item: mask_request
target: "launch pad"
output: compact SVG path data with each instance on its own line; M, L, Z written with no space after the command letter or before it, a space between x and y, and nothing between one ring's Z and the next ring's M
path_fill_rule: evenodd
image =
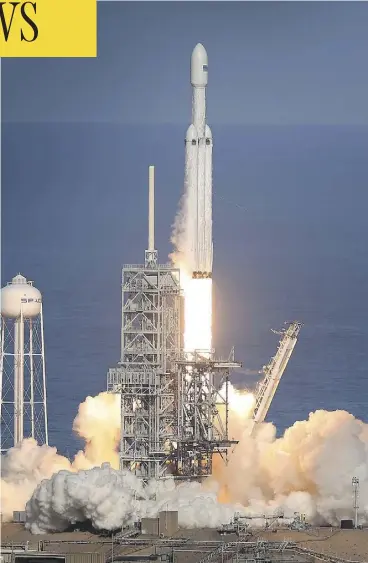
M154 246L154 167L149 168L149 226L148 249L145 253L145 265L124 265L122 272L122 301L121 356L117 366L109 369L107 376L107 391L120 394L121 408L120 468L132 471L135 475L144 479L172 477L184 479L197 479L212 475L212 458L215 453L226 459L228 448L235 444L228 436L228 387L230 371L242 365L234 360L234 352L225 360L216 359L213 350L184 351L184 299L180 281L180 270L169 264L159 265L157 251Z
M212 458L215 452L226 458L228 448L236 444L228 439L228 385L230 371L242 365L234 361L233 351L227 360L215 359L213 351L197 351L189 353L183 351L183 298L180 286L180 271L170 265L155 264L151 267L144 265L124 265L122 276L122 309L121 358L117 366L109 369L107 377L107 391L120 394L121 402L120 468L129 470L143 479L171 477L194 479L211 476L212 472Z

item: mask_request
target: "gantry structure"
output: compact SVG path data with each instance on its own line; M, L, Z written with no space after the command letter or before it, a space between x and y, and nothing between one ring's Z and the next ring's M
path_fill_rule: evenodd
M230 370L242 365L234 361L233 352L226 361L215 360L213 351L193 351L190 355L183 351L184 320L183 315L183 298L180 281L180 271L171 264L159 265L157 251L154 247L154 186L153 167L149 169L149 227L148 248L145 253L145 263L140 265L130 264L122 268L122 302L121 357L117 365L109 370L107 376L107 388L109 392L119 393L121 398L120 468L131 471L145 480L169 477L192 479L210 476L212 472L212 456L216 453L226 457L227 448L233 444L228 439L228 410L227 391Z

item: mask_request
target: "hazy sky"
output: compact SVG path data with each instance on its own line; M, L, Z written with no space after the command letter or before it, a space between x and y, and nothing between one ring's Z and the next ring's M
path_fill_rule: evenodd
M6 59L2 61L3 91L3 121L107 121L133 123L187 123L190 110L189 64L191 51L198 41L204 44L209 54L209 121L214 124L274 124L316 123L321 124L368 124L368 80L366 65L368 46L368 2L107 2L98 4L98 59Z

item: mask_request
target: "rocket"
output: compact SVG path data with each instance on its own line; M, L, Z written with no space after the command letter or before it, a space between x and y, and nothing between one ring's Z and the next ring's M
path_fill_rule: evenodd
M208 81L208 59L206 51L202 44L198 43L192 52L190 73L192 89L192 122L187 131L185 141L185 181L187 197L187 206L193 274L193 278L212 278L213 247L212 236L212 148L213 144L211 131L206 122L206 89Z

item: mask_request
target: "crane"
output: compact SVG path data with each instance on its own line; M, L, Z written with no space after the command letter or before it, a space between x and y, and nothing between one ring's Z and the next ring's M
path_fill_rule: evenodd
M287 327L280 331L272 330L277 334L282 335L276 354L267 365L263 367L264 377L257 386L255 394L255 404L252 416L252 422L250 430L250 435L254 434L257 425L265 420L272 401L282 376L285 370L294 348L302 325L299 321L293 321L291 322L286 322Z

